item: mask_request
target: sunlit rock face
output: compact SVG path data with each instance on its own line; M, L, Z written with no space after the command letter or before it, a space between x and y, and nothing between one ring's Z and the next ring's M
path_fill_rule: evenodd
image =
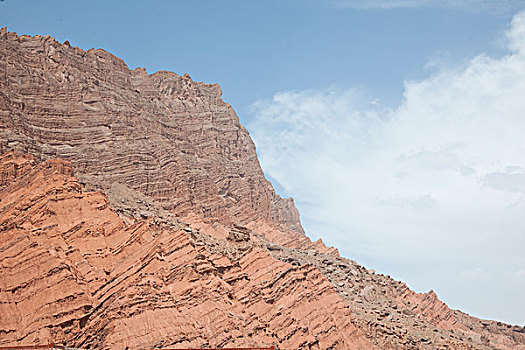
M291 199L283 199L276 195L271 185L265 178L258 162L253 142L231 107L221 99L221 88L216 84L195 83L188 75L180 76L174 73L164 71L149 75L142 69L130 70L122 60L103 50L83 50L59 43L48 36L18 36L3 29L0 41L0 151L13 150L30 153L38 159L61 158L70 160L78 176L89 185L106 190L117 184L141 193L177 215L196 213L209 221L246 223L262 219L279 227L302 232L298 213Z
M29 344L55 342L89 348L136 349L164 346L246 346L280 344L283 349L295 349L314 342L318 348L375 348L355 324L349 307L333 288L328 279L312 265L295 266L272 257L263 238L252 237L249 230L238 226L232 229L226 239L214 238L180 223L148 218L126 224L109 206L107 198L98 191L85 192L73 173L71 163L63 160L49 160L39 164L31 157L8 153L0 157L0 241L0 298L0 344Z
M449 308L434 293L414 294L406 285L339 256L338 251L304 235L292 200L279 198L261 171L250 137L229 105L222 101L219 86L193 82L189 77L163 71L148 76L143 69L129 70L123 61L102 50L84 51L48 37L19 36L0 30L0 345L19 345L59 343L85 348L120 349L255 346L271 346L286 349L525 349L525 328L481 320Z

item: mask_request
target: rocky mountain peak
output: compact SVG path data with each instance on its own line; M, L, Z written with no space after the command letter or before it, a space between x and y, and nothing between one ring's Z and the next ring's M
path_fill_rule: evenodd
M1 57L0 66L4 73L0 79L2 90L0 97L0 151L5 152L11 150L32 154L38 159L61 158L70 160L79 177L89 186L107 191L116 184L138 191L165 209L182 216L190 212L197 212L204 220L231 223L234 216L240 223L262 220L278 227L303 232L297 211L292 201L280 198L264 176L256 156L254 144L232 108L221 99L222 91L218 85L194 82L188 74L180 76L172 72L161 71L148 75L144 69L130 70L122 60L101 49L84 50L61 44L49 37L35 36L19 36L15 33L4 33L0 42Z

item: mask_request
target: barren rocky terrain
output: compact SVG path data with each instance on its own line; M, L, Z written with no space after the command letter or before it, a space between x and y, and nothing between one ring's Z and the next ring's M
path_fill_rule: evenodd
M222 101L220 86L194 82L190 77L168 72L146 73L143 69L129 70L124 61L103 50L82 50L47 36L20 36L0 30L0 346L57 343L83 348L128 349L275 345L279 349L525 349L525 327L481 320L447 307L432 291L418 295L401 282L362 267L354 261L339 256L337 250L305 236L293 200L278 197L261 170L252 140L230 106Z

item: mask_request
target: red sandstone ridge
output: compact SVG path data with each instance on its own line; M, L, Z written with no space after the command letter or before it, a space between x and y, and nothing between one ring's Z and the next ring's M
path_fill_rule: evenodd
M525 328L481 320L447 307L434 293L416 294L404 284L367 269L339 255L336 249L304 236L293 201L278 197L260 169L252 140L229 105L222 101L219 86L194 82L188 77L164 71L149 75L142 69L130 71L122 60L102 50L84 50L59 43L47 36L20 36L0 30L0 344L23 345L53 341L86 348L123 348L275 345L280 349L525 349Z
M278 343L282 349L312 348L319 349L342 349L375 348L353 322L351 311L326 278L313 265L295 266L272 257L267 249L249 238L229 244L227 240L216 240L182 225L158 223L152 220L140 220L128 226L109 208L107 198L99 192L84 192L77 179L72 176L71 163L60 160L47 161L37 166L31 157L19 157L9 153L0 157L0 172L2 180L0 210L0 345L57 342L79 347L122 349L126 348L139 349L161 346L267 346Z
M71 163L61 160L49 160L39 164L31 157L6 153L0 159L0 345L22 345L55 342L86 348L137 349L155 347L224 346L276 346L280 349L523 349L523 329L475 319L447 308L433 293L421 296L413 293L403 284L381 275L376 275L352 261L313 249L295 249L274 243L255 231L239 226L232 227L225 238L201 222L202 231L175 220L152 217L125 222L110 207L107 198L98 191L85 191L72 173ZM443 317L454 322L442 323ZM215 236L205 234L209 229Z

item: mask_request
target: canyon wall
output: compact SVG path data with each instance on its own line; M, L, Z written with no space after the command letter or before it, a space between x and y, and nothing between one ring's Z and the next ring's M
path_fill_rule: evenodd
M282 349L525 349L525 327L478 319L447 307L434 292L419 294L410 290L405 284L371 270L339 255L337 250L305 236L293 200L280 198L265 178L257 159L254 144L230 106L222 100L219 85L193 82L190 77L162 71L149 75L142 69L130 70L122 60L102 50L82 50L47 36L20 36L0 29L0 345L44 344L52 341L82 348L122 349L244 346L275 346Z
M263 220L285 230L292 230L303 233L298 212L291 199L280 198L265 178L258 161L253 142L231 107L221 99L221 88L216 84L195 83L188 75L180 76L174 73L162 71L149 75L142 69L129 70L122 60L103 50L84 50L60 43L48 36L19 36L3 28L0 33L0 152L12 150L31 154L40 160L58 157L71 161L76 172L82 181L95 188L106 190L118 184L141 193L179 216L194 212L209 221L248 223L252 221Z

